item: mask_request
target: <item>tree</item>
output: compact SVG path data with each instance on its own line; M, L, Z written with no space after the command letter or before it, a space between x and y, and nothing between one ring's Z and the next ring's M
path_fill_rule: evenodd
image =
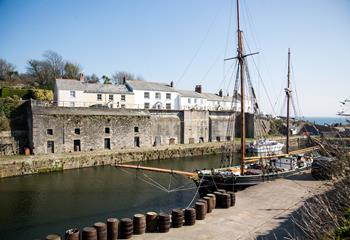
M32 75L32 76L39 85L40 86L44 87L53 88L54 79L63 77L64 71L65 62L61 56L55 52L51 51L47 51L43 54L44 60L38 60L32 59L28 61L28 65L27 70L28 74Z
M127 80L135 80L144 81L143 77L141 76L139 76L135 77L135 75L129 72L125 71L118 71L120 72L115 72L112 76L112 80L113 84L123 84L124 79Z
M104 75L103 74L102 79L105 85L106 84L111 84L112 83L110 78L106 75Z
M91 83L95 83L99 82L99 80L98 76L94 73L90 76L86 76L86 82Z
M18 74L16 70L14 65L8 62L4 59L1 59L0 57L0 80L6 80L11 79L11 78L15 72L16 73Z
M64 77L67 78L74 79L78 79L79 77L79 73L81 72L81 68L80 68L79 64L75 64L67 61L65 64L64 69Z

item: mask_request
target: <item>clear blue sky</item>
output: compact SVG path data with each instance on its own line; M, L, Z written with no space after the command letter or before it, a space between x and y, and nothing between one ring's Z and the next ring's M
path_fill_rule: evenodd
M235 12L231 13L233 6L231 0L175 0L114 0L106 1L64 0L57 1L43 0L22 1L18 0L0 0L0 57L16 65L19 71L25 71L27 59L40 59L44 51L51 50L58 52L66 59L80 64L86 74L111 75L114 71L125 70L142 76L149 81L167 82L174 81L177 88L184 89L194 89L194 85L201 83L205 91L216 92L221 88L232 91L233 85L230 81L230 63L224 63L222 58L234 55L236 41L234 33L236 23ZM301 113L306 116L334 116L339 109L338 101L350 96L350 0L242 0L242 23L247 45L253 51L261 51L254 59L277 115L281 113L282 89L286 82L287 60L287 48L292 49L293 78L296 84ZM263 111L272 112L271 107L252 60L249 64L252 74L252 80L261 103Z

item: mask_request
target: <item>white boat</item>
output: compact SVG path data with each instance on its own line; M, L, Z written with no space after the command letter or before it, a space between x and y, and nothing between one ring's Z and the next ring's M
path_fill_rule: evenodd
M255 141L249 144L247 150L248 148L248 152L255 153L270 153L274 154L282 151L282 149L284 146L284 144L273 140L264 139L260 139L262 140Z

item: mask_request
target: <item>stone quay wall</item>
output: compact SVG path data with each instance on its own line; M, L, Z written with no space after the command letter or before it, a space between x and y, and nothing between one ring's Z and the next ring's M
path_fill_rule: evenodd
M7 157L7 159L0 159L0 178L25 175L58 171L88 167L108 165L113 165L117 163L137 162L183 157L200 156L212 154L217 154L221 152L221 148L224 143L203 143L201 144L173 145L148 148L138 148L124 149L116 151L108 150L89 152L76 152L60 154L33 155L27 156L17 156Z

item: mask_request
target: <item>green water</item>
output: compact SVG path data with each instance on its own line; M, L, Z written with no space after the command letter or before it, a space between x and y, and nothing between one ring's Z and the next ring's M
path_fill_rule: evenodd
M196 187L191 180L181 176L133 170L125 170L108 166L103 167L96 167L35 175L0 179L0 240L25 239L41 239L51 233L63 234L66 229L77 227L81 229L86 226L90 226L97 221L104 221L110 217L131 217L136 213L144 213L148 211L169 211L173 208L187 207L195 195ZM142 165L192 171L201 168L219 167L220 155L213 156L182 158L150 161ZM169 191L180 187L188 190L178 191Z

